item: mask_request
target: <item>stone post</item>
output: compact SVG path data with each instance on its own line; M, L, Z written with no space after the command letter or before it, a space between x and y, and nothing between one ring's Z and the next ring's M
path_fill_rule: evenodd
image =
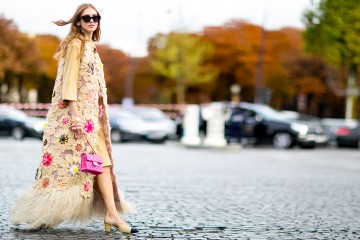
M208 107L204 108L202 113L205 120L207 120L207 131L206 136L204 140L204 146L210 147L214 147L218 148L225 147L227 144L224 134L225 117L224 108L222 104L220 103L211 103Z
M183 145L191 147L198 146L201 144L201 140L199 136L199 123L200 109L198 105L187 105L186 108L183 120L183 137L181 138L181 142Z

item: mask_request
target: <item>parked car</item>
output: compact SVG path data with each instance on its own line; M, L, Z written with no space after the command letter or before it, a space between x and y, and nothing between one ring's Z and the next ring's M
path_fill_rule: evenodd
M109 115L111 128L111 138L113 142L120 142L134 140L145 140L150 141L156 143L163 143L167 140L169 132L168 127L165 122L158 120L153 119L152 114L150 117L146 118L141 115L140 114L140 110L135 110L132 108L115 108L109 108ZM143 114L142 110L141 114Z
M308 145L310 146L308 147L317 145L320 146L320 145L325 146L329 143L330 136L329 136L321 119L315 116L310 115L297 112L293 111L279 111L284 117L292 122L300 123L301 124L305 124L308 128L308 134L313 134L316 136L315 139L315 145Z
M113 108L109 107L109 120L111 128L110 138L112 142L122 142L134 140L141 140L143 132L142 127L143 122L140 118L128 111L121 108Z
M0 136L11 136L17 140L22 140L26 137L30 137L42 139L44 132L46 120L45 118L32 117L28 116L23 112L12 107L6 106L0 106Z
M327 140L327 137L324 133L323 129L320 125L297 120L290 120L278 111L266 105L247 103L243 102L236 106L232 106L229 110L229 117L225 124L225 137L229 140L235 138L256 144L271 144L276 148L282 148L280 149L290 148L297 145L303 148L313 148L319 144L325 144Z
M337 147L355 147L359 149L360 149L360 121L356 121L358 122L351 122L342 126L336 128L334 132L335 138L335 143Z
M338 145L338 141L337 136L345 134L348 131L344 129L351 129L356 127L358 123L354 120L340 119L329 118L325 118L321 120L323 126L325 130L325 132L328 136L329 140L329 146L333 147L337 147Z
M176 137L177 127L175 121L166 116L164 112L159 109L151 107L130 107L132 108L128 108L128 110L140 117L147 123L146 125L149 129L149 133L150 135L152 131L154 135L164 135L164 138L169 139L177 138Z

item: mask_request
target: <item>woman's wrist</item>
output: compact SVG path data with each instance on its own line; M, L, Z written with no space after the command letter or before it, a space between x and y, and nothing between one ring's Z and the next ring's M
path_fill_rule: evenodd
M74 131L78 130L82 128L81 119L80 117L76 116L71 116L71 124L70 129Z
M81 118L78 116L71 116L71 122L76 123L81 121Z

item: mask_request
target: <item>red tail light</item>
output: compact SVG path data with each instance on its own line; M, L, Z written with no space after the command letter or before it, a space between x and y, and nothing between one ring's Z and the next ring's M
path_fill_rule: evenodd
M335 133L337 135L343 136L345 135L349 135L350 133L350 129L348 128L338 128Z

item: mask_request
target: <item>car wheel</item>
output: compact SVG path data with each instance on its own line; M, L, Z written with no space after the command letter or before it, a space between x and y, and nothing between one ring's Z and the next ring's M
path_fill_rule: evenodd
M13 138L14 136L14 139L19 140L23 140L25 136L25 131L20 127L15 127L14 129L13 127L11 134Z
M159 139L152 139L151 142L154 143L159 144L163 144L166 140L166 138L163 138Z
M360 151L360 138L357 142L357 146Z
M293 145L293 140L292 136L288 133L281 132L283 133L276 133L273 138L273 144L274 148L281 149L287 149L292 147Z
M110 134L111 141L114 142L121 142L123 141L122 137L122 133L118 130L112 130Z

